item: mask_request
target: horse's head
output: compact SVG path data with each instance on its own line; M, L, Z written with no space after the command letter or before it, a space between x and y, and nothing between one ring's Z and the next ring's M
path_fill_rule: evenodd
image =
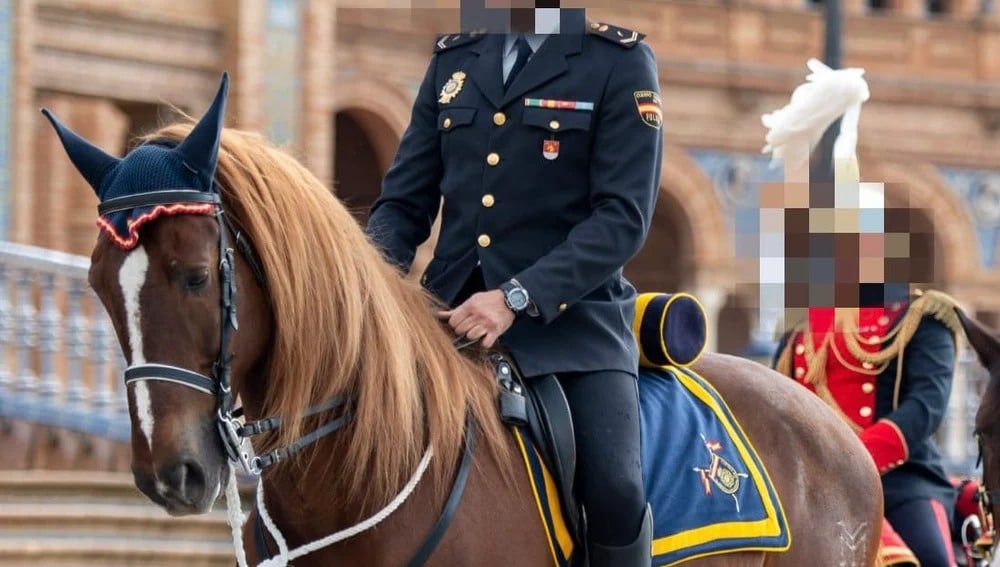
M998 504L1000 484L1000 336L995 332L988 329L980 322L968 316L960 309L956 309L960 322L972 348L976 353L980 362L989 371L989 382L981 400L975 419L975 430L979 440L983 469L983 486L988 489L986 505L991 508Z
M218 427L217 412L232 401L228 383L230 374L243 377L263 347L266 312L258 290L252 277L241 277L240 316L251 323L237 332L237 311L233 302L237 273L248 271L244 262L236 263L229 244L234 239L221 212L221 196L214 182L228 82L225 77L212 107L185 139L142 144L122 159L111 157L59 123L57 119L45 110L75 166L98 194L101 235L93 252L89 280L111 319L129 367L125 376L132 429L132 469L138 489L174 516L208 511L226 480L226 454ZM230 363L229 353L240 353Z

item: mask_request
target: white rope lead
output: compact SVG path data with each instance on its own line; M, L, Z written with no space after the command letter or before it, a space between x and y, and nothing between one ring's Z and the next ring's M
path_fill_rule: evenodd
M297 548L289 552L285 540L269 515L264 504L262 479L258 481L257 494L257 509L261 519L279 547L278 555L259 564L258 567L286 567L290 561L361 533L375 526L397 510L409 497L415 489L429 465L433 452L430 446L425 453L414 474L397 496L381 510L370 518L356 525ZM242 512L240 500L236 488L235 469L230 462L230 484L226 492L227 496L228 518L233 534L233 541L239 567L248 567L245 552L242 543L242 525L246 518Z

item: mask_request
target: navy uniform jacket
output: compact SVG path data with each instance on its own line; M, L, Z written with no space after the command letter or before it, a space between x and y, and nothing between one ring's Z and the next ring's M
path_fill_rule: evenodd
M887 318L873 319L867 335L885 336L909 319L917 327L903 347L902 372L898 373L898 357L893 355L884 370L876 375L861 373L848 367L832 353L827 355L825 378L827 391L821 395L834 402L837 411L851 422L871 455L882 477L885 506L887 510L913 499L938 498L948 511L953 508L956 493L943 468L941 455L933 438L946 413L955 369L957 324L952 303L928 292L931 296L916 302L901 302L886 310ZM779 368L782 357L787 361L782 369L801 382L805 362L802 344L804 329L800 328L783 335L773 362ZM882 350L892 349L903 334L898 334L882 346ZM849 365L858 368L856 360L848 360Z
M637 371L638 355L632 328L636 290L622 275L622 266L640 250L648 232L659 187L662 149L659 88L656 60L640 34L611 26L585 23L582 13L576 29L549 36L505 92L502 82L502 34L453 35L440 38L413 107L411 120L370 215L367 232L390 260L409 270L417 246L427 239L443 196L442 222L436 248L422 280L426 288L450 305L479 263L488 290L514 277L527 290L538 313L520 316L501 338L527 376L556 372L608 370Z

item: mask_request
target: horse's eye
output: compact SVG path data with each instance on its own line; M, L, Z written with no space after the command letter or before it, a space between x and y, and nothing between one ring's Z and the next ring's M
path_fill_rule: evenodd
M198 290L204 287L208 283L209 277L207 269L199 269L201 270L192 271L185 274L184 279L184 284L187 289L192 290Z

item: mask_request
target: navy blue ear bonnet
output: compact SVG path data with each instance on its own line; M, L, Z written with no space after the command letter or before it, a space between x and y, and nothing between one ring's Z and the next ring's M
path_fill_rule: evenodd
M212 105L185 140L173 147L162 142L142 144L120 159L109 155L63 125L46 109L41 110L52 124L73 164L94 190L100 200L98 225L120 248L131 249L138 245L138 230L143 224L163 215L190 214L214 214L219 197L214 181L228 91L228 76L226 72Z

